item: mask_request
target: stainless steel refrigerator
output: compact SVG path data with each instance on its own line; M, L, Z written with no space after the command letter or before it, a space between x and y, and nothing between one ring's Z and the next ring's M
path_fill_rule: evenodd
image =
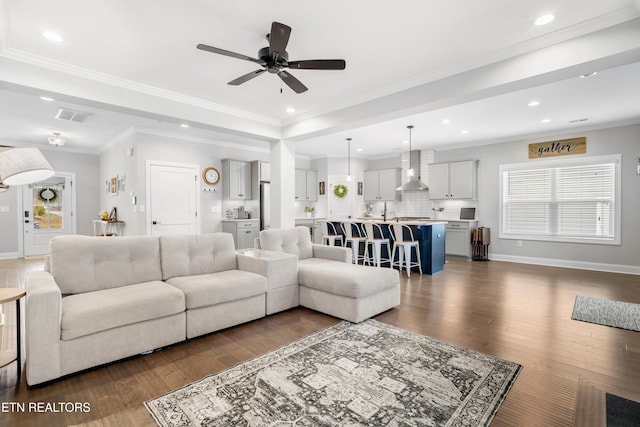
M262 230L270 228L270 182L260 182L260 229Z

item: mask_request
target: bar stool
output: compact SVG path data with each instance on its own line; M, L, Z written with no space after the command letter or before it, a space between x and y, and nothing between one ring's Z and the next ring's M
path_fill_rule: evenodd
M340 226L345 236L345 246L351 247L352 253L352 263L357 264L361 261L364 263L364 254L360 256L360 243L366 241L366 239L358 225L358 224L351 222L341 222Z
M404 224L392 224L392 233L394 240L392 258L392 266L398 266L401 272L402 268L403 258L405 258L405 269L406 267L408 277L410 277L410 272L412 267L418 267L421 275L422 273L420 258L420 254L419 241L414 236L412 228ZM415 248L416 252L416 262L412 261L412 248ZM395 261L395 256L397 250L398 252L398 261Z
M322 221L322 233L323 231L322 243L326 245L335 246L335 243L338 242L340 246L344 246L344 240L342 235L337 232L333 223L329 221Z
M375 259L376 266L380 267L381 262L389 262L391 268L391 260L388 258L381 258L382 245L386 245L388 254L392 253L389 239L384 237L382 228L379 224L367 222L363 224L364 234L366 238L365 245L364 261L369 265L371 265ZM372 248L372 254L369 253L369 248L370 244ZM377 234L380 237L376 237L376 232Z

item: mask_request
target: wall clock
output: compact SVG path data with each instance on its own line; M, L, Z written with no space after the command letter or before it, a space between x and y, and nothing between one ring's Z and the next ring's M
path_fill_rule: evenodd
M220 178L220 172L214 167L207 167L203 170L202 174L202 178L206 185L215 185L219 182Z

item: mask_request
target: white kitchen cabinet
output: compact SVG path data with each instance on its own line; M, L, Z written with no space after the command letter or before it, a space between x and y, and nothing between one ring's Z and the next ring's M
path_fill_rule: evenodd
M251 198L250 189L250 183L251 171L249 162L225 159L223 162L223 198L233 200L243 200Z
M313 170L297 169L295 171L295 201L317 201L317 171Z
M391 169L387 169L368 171L364 171L364 197L365 201L392 201L396 199L396 189L400 184L400 169L396 168Z
M222 220L222 232L232 233L236 249L240 249L253 248L255 240L259 234L259 219L253 219L249 220Z
M477 199L477 162L474 160L465 161L439 164L429 164L429 196L431 200L450 199Z
M472 258L472 243L471 241L473 229L477 228L478 221L448 221L446 228L445 251L446 255L450 255L463 256L468 258Z

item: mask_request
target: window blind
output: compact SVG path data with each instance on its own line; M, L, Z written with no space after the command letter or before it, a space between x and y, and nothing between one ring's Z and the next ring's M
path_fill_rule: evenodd
M600 156L591 158L587 157L571 161L550 161L535 164L501 165L501 226L500 235L504 238L525 238L541 240L595 241L599 243L619 243L617 212L619 201L617 196L619 184L619 156Z

